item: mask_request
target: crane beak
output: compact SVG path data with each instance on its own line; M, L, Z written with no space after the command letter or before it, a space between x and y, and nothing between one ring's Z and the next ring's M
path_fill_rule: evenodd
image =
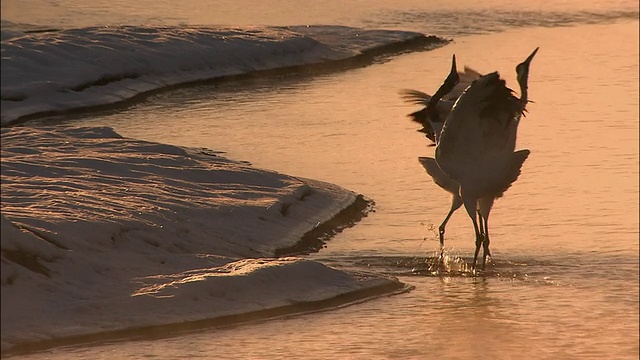
M452 62L451 69L449 74L443 83L440 87L432 97L429 102L428 107L432 107L443 97L448 93L452 91L459 81L459 77L456 64L455 53L452 58Z
M518 77L518 81L522 89L527 88L528 76L529 70L531 61L532 61L539 49L539 47L537 47L522 63L518 64L516 68L516 72Z
M539 47L537 47L529 56L523 63L524 64L526 64L528 66L535 56L539 49Z
M530 64L540 47L537 47L523 62L517 65L516 69L518 84L519 82L521 93L521 101L525 104L532 101L528 101L528 93L527 89L528 85L528 80Z
M453 75L457 75L457 68L455 54L453 54L452 57L452 61L451 70L449 75L448 78L452 76Z

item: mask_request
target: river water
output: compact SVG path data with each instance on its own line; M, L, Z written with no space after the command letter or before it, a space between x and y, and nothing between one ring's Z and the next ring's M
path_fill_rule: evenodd
M371 66L328 74L294 74L179 89L154 95L129 107L62 120L73 125L108 125L124 136L166 143L225 151L228 157L288 174L328 181L363 194L376 202L375 210L355 226L333 237L322 251L308 256L336 267L389 274L414 287L412 291L328 311L205 331L176 337L61 348L17 358L32 359L55 358L195 358L416 359L521 358L550 359L600 358L639 358L639 278L638 35L637 2L559 2L540 8L532 3L520 9L497 1L473 5L438 5L427 2L329 2L300 9L288 1L237 8L236 2L220 2L215 10L195 0L176 10L167 2L112 5L62 1L56 9L28 2L2 2L3 19L55 26L121 22L128 23L285 24L320 23L407 29L454 38L453 43L435 50L386 58ZM515 83L515 66L539 45L530 76L530 106L519 130L518 147L532 150L518 181L495 205L491 215L493 262L482 277L457 270L473 256L473 230L464 210L454 214L447 228L446 246L453 272L432 274L427 265L438 249L437 227L450 207L450 196L435 185L417 162L417 156L433 156L434 151L405 115L417 108L402 102L397 91L407 87L432 92L447 74L451 55L481 72L498 70L512 87ZM28 15L15 9L23 5L38 9Z

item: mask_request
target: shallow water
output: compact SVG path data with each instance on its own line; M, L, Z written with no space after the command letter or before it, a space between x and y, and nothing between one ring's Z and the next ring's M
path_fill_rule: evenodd
M517 358L638 358L638 199L638 20L623 20L563 27L531 27L459 37L450 45L429 52L405 54L368 67L330 74L294 75L190 88L155 95L129 108L68 120L75 125L109 125L125 136L181 145L226 151L226 156L285 173L332 182L363 194L376 202L375 212L331 240L323 251L309 256L340 268L389 274L414 287L412 291L335 310L157 340L132 341L89 347L63 348L23 358L293 358L468 358L472 357ZM468 262L473 250L473 231L464 210L454 214L447 228L446 241L452 272L433 274L427 265L438 249L437 227L449 208L450 196L433 184L417 161L417 156L433 156L433 149L404 115L416 108L403 103L397 92L410 87L432 93L447 73L451 55L482 72L499 69L509 84L515 84L514 67L537 46L542 47L532 65L529 112L520 127L518 147L532 150L518 181L495 206L491 216L493 263L483 276L475 277L460 269L459 261ZM381 1L374 17L379 23L412 26L408 4L389 15L382 15L389 5ZM605 6L596 1L583 6L592 12ZM338 22L342 19L325 15L317 18ZM357 17L353 25L366 24L365 17ZM565 12L563 4L549 10ZM444 32L454 35L462 26Z

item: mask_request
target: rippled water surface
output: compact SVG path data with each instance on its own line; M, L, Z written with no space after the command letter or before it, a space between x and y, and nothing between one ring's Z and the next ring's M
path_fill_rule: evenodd
M375 212L333 238L321 252L309 256L336 267L391 275L414 287L412 291L329 311L167 338L59 349L23 358L460 358L638 358L638 162L638 14L625 2L573 2L551 5L546 11L529 4L523 10L495 3L505 14L488 11L476 28L427 21L438 35L455 36L454 42L437 50L396 56L369 67L328 74L298 75L233 82L161 93L129 108L67 120L76 125L107 125L126 136L167 143L225 151L229 157L288 174L328 181L361 193L376 201ZM433 156L433 149L404 115L416 109L400 100L398 90L411 87L432 93L447 73L451 55L482 72L500 70L511 86L515 84L515 66L537 46L541 48L531 67L529 112L520 127L518 147L532 150L518 181L496 204L491 216L493 262L482 276L473 276L463 268L473 253L473 230L464 210L454 214L447 228L446 244L451 272L432 273L428 267L438 248L437 228L449 208L450 196L435 185L417 162L417 156ZM325 14L332 6L309 10L321 13L301 15L299 23L314 19L351 25L403 28L431 33L420 21L429 18L424 4L379 2L365 12L362 2L348 2L342 15ZM459 13L461 24L477 17L491 6L460 9L438 5L433 9L446 14ZM205 22L177 11L174 18L162 17L164 22ZM290 12L286 20L265 15L258 22L295 23ZM508 26L522 16L529 26ZM88 11L80 5L63 13ZM569 24L558 27L546 20ZM238 13L227 4L225 12ZM222 22L222 14L211 22ZM249 21L238 16L236 23Z

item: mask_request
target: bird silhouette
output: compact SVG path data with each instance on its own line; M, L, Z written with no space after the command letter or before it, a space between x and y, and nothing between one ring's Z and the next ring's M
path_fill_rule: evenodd
M537 52L537 47L530 56L516 67L517 78L521 92L521 98L517 99L496 72L481 77L472 81L462 95L458 95L453 89L460 88L459 83L460 73L456 71L455 55L453 56L451 72L433 97L418 91L409 90L405 91L407 100L417 103L428 103L424 110L411 114L413 120L422 124L424 129L431 129L436 145L436 159L423 157L418 159L438 185L452 194L451 208L445 219L439 228L441 247L443 247L445 226L453 212L463 204L473 222L476 238L473 267L475 268L480 245L483 245L483 269L490 252L489 245L488 218L495 199L501 197L504 193L519 176L521 167L529 154L529 150L522 150L514 152L519 121L526 110L528 99L528 78L530 63ZM449 115L445 111L450 105L442 106L443 102L455 100L455 95L460 97L459 104L452 105ZM480 215L478 220L476 212Z
M424 126L417 131L425 133L425 136L434 143L429 146L434 146L437 141L436 138L440 133L444 121L450 112L455 102L463 92L472 82L481 77L480 73L474 70L469 67L465 66L463 71L457 72L458 80L454 88L443 96L436 104L436 109L441 120L432 122L427 113L427 105L433 96L421 91L410 89L405 89L400 91L401 96L406 102L414 104L423 105L424 108L408 115L414 121Z
M490 240L488 228L488 219L495 200L503 195L520 174L523 163L530 154L529 150L514 151L518 124L525 111L528 101L528 77L530 64L538 49L536 49L527 59L516 67L517 76L521 89L521 98L517 98L496 72L482 76L471 84L458 99L445 121L436 146L436 162L443 172L460 185L460 196L467 212L473 222L476 239L473 267L475 268L480 246L483 245L483 269L490 252ZM439 119L435 105L439 100L436 95L441 96L453 88L451 81L445 81L427 105L427 112L430 120ZM476 213L477 209L483 219L484 229L479 228ZM454 64L448 79L453 77ZM455 64L455 55L451 61Z
M432 119L427 112L427 106L431 100L432 96L420 91L408 89L400 92L406 102L424 105L424 108L416 112L409 114L412 120L424 126L419 131L425 133L426 137L437 143L444 121L450 112L456 100L472 82L481 77L480 73L466 66L463 72L458 72L456 68L456 64L453 60L451 73L447 79L448 83L446 89L453 87L453 90L442 94L443 99L436 100L436 109L438 112L438 119ZM460 187L458 183L442 171L434 158L428 157L419 157L419 161L424 168L436 184L448 192L452 195L451 205L450 209L445 218L438 228L440 247L440 258L444 260L444 237L447 223L454 212L462 206L462 200L459 194ZM483 229L482 217L480 217L479 226ZM457 73L457 77L452 74Z

